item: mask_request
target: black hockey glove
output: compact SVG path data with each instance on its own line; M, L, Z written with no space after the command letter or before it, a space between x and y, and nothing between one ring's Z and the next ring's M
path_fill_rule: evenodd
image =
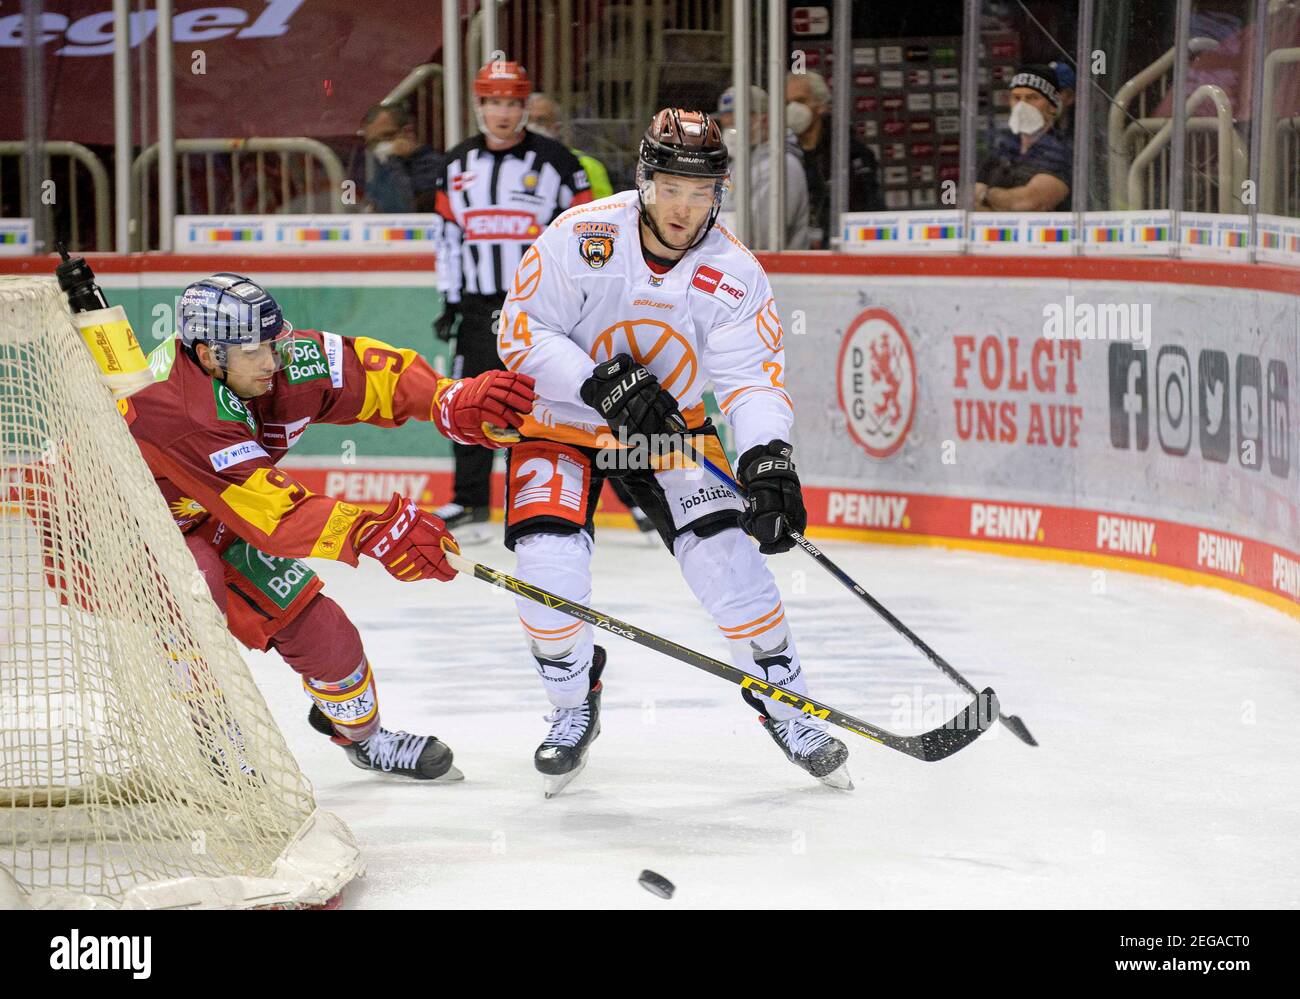
M460 304L446 301L442 312L433 324L435 336L440 340L448 342L456 336L461 316Z
M626 354L620 354L595 366L592 375L580 386L580 398L605 418L612 430L624 430L628 436L637 435L646 438L647 445L657 435L681 432L686 428L675 398L660 386L656 377Z
M795 465L791 457L793 447L783 441L775 440L765 445L758 445L747 450L739 459L739 482L748 495L749 505L742 519L742 528L758 541L763 554L784 553L796 544L787 532L794 531L802 534L806 528L807 518Z

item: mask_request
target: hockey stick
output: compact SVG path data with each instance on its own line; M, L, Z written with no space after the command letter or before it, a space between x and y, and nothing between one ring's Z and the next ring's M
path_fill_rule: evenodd
M948 677L968 693L977 694L976 688L938 654L814 545L796 531L790 530L787 534L794 542L846 587L851 590ZM746 497L742 487L726 473L701 453L683 435L682 446L687 458L700 464L744 501ZM1031 746L1038 746L1037 742L1019 717L1002 714L999 718L1020 740Z
M449 564L458 571L568 615L581 621L729 681L777 703L783 703L922 761L937 761L954 754L975 740L996 721L1000 707L995 693L990 687L979 693L964 709L943 725L916 736L901 736L870 724L855 717L747 673L733 666L660 637L638 627L531 585L502 572L473 561L448 548L445 553Z

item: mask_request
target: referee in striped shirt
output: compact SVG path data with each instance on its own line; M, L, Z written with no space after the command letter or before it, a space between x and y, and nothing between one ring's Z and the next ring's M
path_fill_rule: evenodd
M446 305L433 327L440 340L456 339L452 378L470 377L502 366L496 351L495 324L520 258L552 220L568 208L593 200L588 180L576 156L557 141L526 131L526 104L531 88L526 71L515 62L492 62L480 69L473 84L479 133L449 150L437 185L436 210L444 220L442 241L438 249L438 283ZM490 485L494 452L482 447L454 444L455 467L453 500L435 511L463 544L489 539Z

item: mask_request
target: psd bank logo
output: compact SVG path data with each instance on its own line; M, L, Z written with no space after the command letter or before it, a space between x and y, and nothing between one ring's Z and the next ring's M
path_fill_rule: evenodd
M1195 440L1203 460L1227 464L1235 453L1240 466L1258 471L1267 462L1271 473L1280 478L1288 477L1291 461L1289 373L1284 361L1271 360L1265 369L1257 355L1239 354L1234 363L1226 352L1207 348L1198 352L1195 368L1185 347L1165 344L1157 353L1152 367L1149 351L1137 349L1125 342L1110 343L1108 358L1111 444L1118 449L1146 450L1150 447L1153 410L1157 441L1165 454L1187 456Z
M850 433L860 446L873 458L889 457L902 446L914 419L917 393L915 360L910 342L898 321L886 309L870 308L858 315L849 326L843 339L838 362L838 399Z

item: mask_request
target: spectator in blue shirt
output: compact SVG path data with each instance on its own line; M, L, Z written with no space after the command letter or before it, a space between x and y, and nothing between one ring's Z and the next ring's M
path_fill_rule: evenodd
M1009 131L999 133L992 152L978 168L975 201L977 210L1011 212L1070 211L1072 172L1072 142L1052 127L1061 110L1060 86L1054 70L1047 66L1030 65L1019 69L1010 81L1011 105Z

